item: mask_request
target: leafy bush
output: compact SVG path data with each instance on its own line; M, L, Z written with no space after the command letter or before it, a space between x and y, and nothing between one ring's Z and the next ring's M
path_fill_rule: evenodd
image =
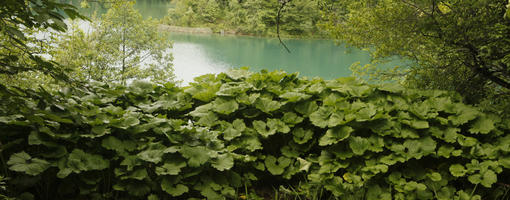
M57 93L22 91L12 88L1 88L0 116L2 164L2 175L6 177L8 192L5 196L16 196L26 199L178 199L195 198L220 199L262 195L280 186L297 188L296 193L305 197L318 188L324 188L330 195L343 199L496 199L504 195L498 187L508 185L510 162L510 121L490 113L485 113L462 103L458 95L442 91L409 90L390 84L377 86L357 83L351 77L325 81L321 79L309 80L281 72L252 73L244 70L236 70L223 74L202 76L188 87L181 88L170 84L158 86L138 81L127 87L95 83L82 90L72 89ZM249 187L252 194L245 194Z

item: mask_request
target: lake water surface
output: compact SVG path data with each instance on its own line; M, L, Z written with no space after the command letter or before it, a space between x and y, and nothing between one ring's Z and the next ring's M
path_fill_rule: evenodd
M176 33L170 33L169 39L174 42L172 50L174 58L174 68L176 76L185 83L192 81L194 77L209 73L219 73L229 69L247 66L253 71L258 71L265 69L270 71L277 70L282 70L290 73L299 72L301 76L314 77L318 76L328 80L350 75L349 66L357 62L364 64L370 63L370 57L367 52L354 48L348 48L343 45L336 45L334 41L330 40L304 39L283 39L292 53L288 53L276 38L272 38L241 36L199 35ZM164 17L168 9L173 6L166 0L138 0L135 6L145 18L150 17L160 19ZM81 11L91 13L91 9L99 10L99 14L105 10L98 5L92 5L90 9ZM396 61L385 65L387 67L391 67L400 63Z
M301 76L314 77L321 77L327 79L334 79L339 77L348 76L352 73L348 68L354 63L359 62L362 64L366 64L370 63L370 57L368 53L355 48L348 48L343 45L336 45L332 40L289 39L283 40L291 51L289 54L276 38L267 38L240 36L196 35L171 33L169 38L175 43L172 50L174 58L174 66L177 77L182 78L185 82L190 81L195 76L207 73L215 73L225 71L232 68L247 66L253 71L258 71L265 69L270 71L277 70L282 70L290 73L299 72ZM398 63L388 63L387 66Z

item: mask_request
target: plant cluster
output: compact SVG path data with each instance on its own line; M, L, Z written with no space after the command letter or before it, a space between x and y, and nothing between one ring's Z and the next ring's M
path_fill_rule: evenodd
M245 70L235 70L218 75L204 75L187 87L177 87L171 84L161 85L139 82L126 86L92 83L85 89L69 89L57 93L25 91L4 87L0 88L1 174L4 178L1 190L4 195L28 199L192 199L261 198L270 193L272 187L292 188L296 195L307 198L317 190L324 189L327 195L343 199L494 199L503 198L510 175L510 125L509 120L464 104L458 95L443 91L424 91L405 89L393 84L377 85L360 84L350 77L330 80L300 78L295 74L276 72L251 73Z
M0 80L11 85L26 86L28 82L37 82L31 85L45 84L51 81L65 81L69 82L71 77L68 76L66 69L54 62L46 59L43 55L49 47L48 42L48 38L42 37L41 31L65 32L67 26L64 21L66 17L73 19L88 19L78 13L76 8L72 5L51 0L28 0L24 1L14 0L4 0L0 2ZM31 77L38 77L36 81ZM29 81L26 79L33 79Z
M88 32L82 29L76 24L67 33L60 36L56 42L56 46L50 49L50 54L55 61L70 69L70 75L79 81L93 81L125 83L135 80L149 80L153 82L166 82L175 80L173 72L172 55L170 51L172 47L172 42L168 40L167 35L158 31L158 21L151 19L143 19L142 15L134 8L135 1L123 0L118 0L106 4L111 7L100 17L93 17ZM81 20L75 23L83 23Z
M361 71L376 78L385 79L389 77L402 79L410 87L425 89L438 89L456 91L463 95L470 104L498 104L508 112L508 91L510 87L510 44L509 40L510 26L510 18L504 17L510 8L507 0L435 0L413 1L390 0L378 1L369 0L351 1L338 1L324 0L336 8L326 13L327 23L321 24L322 29L330 32L331 36L359 48L367 48L374 59L383 60L390 59L395 56L411 61L407 69L402 71L380 71L380 69L358 68L357 71Z

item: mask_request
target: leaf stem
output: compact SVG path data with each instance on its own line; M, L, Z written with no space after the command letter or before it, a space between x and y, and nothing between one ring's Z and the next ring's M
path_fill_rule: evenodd
M472 199L473 195L477 188L478 184L476 184L471 193L469 199L470 200Z

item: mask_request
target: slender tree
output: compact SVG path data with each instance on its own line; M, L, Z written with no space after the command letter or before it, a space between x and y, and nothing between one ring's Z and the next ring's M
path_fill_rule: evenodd
M130 1L117 1L112 4L110 9L99 19L95 19L92 25L92 33L86 33L77 28L59 42L59 46L53 55L58 62L65 63L74 68L82 79L110 82L117 82L125 84L130 80L139 79L145 79L163 82L174 80L172 64L172 56L169 49L173 46L166 36L157 30L157 21L150 19L144 20L140 13L133 8L134 2Z

